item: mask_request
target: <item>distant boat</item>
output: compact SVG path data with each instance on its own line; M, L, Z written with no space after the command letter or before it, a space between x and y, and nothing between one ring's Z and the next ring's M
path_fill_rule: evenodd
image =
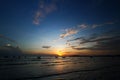
M41 59L41 56L38 56L37 59Z
M55 58L58 58L58 56L55 56Z
M65 58L65 56L61 57L64 58Z

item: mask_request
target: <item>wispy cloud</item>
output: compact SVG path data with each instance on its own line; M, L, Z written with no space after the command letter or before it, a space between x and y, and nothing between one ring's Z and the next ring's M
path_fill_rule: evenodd
M88 41L89 39L86 39L85 37L78 37L78 38L74 38L75 36L73 35L78 34L82 30L90 29L91 28L92 29L93 28L101 27L106 25L112 25L115 24L115 21L114 22L106 22L102 24L92 24L91 26L90 24L79 24L75 26L75 27L69 28L62 30L64 32L59 35L59 38L55 40L53 40L53 42L61 41L63 39L67 37L67 42L66 42L66 45L68 45L70 48L72 45L70 44L70 41L78 41L80 45L80 43L85 43L85 42L94 42L94 41ZM91 39L95 39L97 35L95 34L91 36ZM72 37L72 38L71 37ZM71 39L70 39L71 38Z
M60 34L60 38L64 38L69 36L69 38L72 34L73 35L77 34L80 30L88 27L86 24L79 24L81 25L77 25L77 26L73 28L69 28L64 30L63 29L64 33Z
M76 29L71 29L73 28L64 30L64 34L63 32L60 36L60 38L64 38L71 35L76 34L80 31Z
M104 25L102 24L93 24L92 27L93 28L99 27Z
M115 24L115 22L105 22L107 23L99 24L94 24L90 27L93 28L102 27L103 26Z
M109 38L99 39L91 42L96 42L96 45L89 47L75 47L72 49L79 50L109 50L120 51L120 47L119 40L120 42L120 37L114 37L112 38L113 37ZM89 41L89 43L90 43L90 42Z
M81 24L77 26L79 27L77 28L87 28L89 26L85 24Z
M105 22L107 23L99 24L92 24L91 26L87 24L80 24L73 28L69 28L64 30L64 33L60 34L60 38L62 38L62 39L69 36L74 35L78 33L83 29L85 29L89 27L91 28L95 28L107 25L111 25L116 23L114 22Z
M111 33L108 33L108 35L105 34L101 35L93 36L93 35L88 38L84 37L74 38L76 39L70 40L66 43L69 43L71 45L69 45L72 49L79 50L120 50L120 44L119 43L120 39L120 35L114 35L116 34L110 35L109 34ZM84 47L82 46L83 47L79 46L72 46L70 43L72 41L76 41L79 40L78 44L81 45L87 45L91 43L96 43L93 45Z
M42 11L37 11L35 14L33 22L34 24L38 25L44 16Z
M38 6L38 8L35 13L35 15L34 13L33 23L37 25L40 24L43 19L49 14L55 11L56 9L57 11L57 0L51 0L48 4L47 0L40 0L40 2Z

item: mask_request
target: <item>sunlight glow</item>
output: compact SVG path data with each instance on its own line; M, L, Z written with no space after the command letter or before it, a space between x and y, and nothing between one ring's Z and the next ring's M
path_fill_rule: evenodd
M58 57L59 56L63 56L63 52L60 50L58 51L57 52Z

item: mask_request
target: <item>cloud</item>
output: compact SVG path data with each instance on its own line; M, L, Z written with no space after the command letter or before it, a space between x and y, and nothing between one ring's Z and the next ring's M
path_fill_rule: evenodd
M100 36L102 37L98 37L91 39L93 38L87 39L86 39L79 44L82 44L92 42L97 42L104 41L113 40L119 37L120 37L120 36Z
M98 41L96 45L94 47L101 50L120 50L120 45L119 40L120 42L120 37L116 37L116 38L111 40L111 39L104 41Z
M72 49L79 50L87 50L85 49L89 50L93 50L93 48L82 47L82 48L77 47L73 46Z
M71 46L71 45L68 40L66 43L67 46Z
M87 28L89 26L85 24L81 24L77 26L80 28Z
M86 24L79 24L81 25L77 25L77 26L73 28L69 28L64 30L64 33L60 34L60 38L64 38L78 33L80 30L88 27Z
M104 35L102 36L91 36L88 38L82 37L76 38L72 40L67 40L69 41L73 41L80 40L80 44L86 44L84 43L94 42L105 41L110 40L119 39L120 37L119 35L114 36L116 35L112 36L108 35L109 36Z
M79 45L85 46L83 45L87 43L89 43L87 44L91 43L95 44L93 43L100 41L103 41L101 40L106 41L110 39L117 38L115 37L111 38L110 35L111 37L110 33L111 33L111 35L114 31L111 32L106 34L104 32L104 34L100 36L96 34L93 34L89 37L91 38L82 37L74 38L75 36L74 35L78 33L82 30L84 29L85 30L88 28L95 28L107 25L110 25L115 24L115 20L114 22L106 22L102 24L95 24L91 25L87 24L81 24L74 26L76 27L70 28L63 30L63 32L64 33L60 34L60 38L53 41L54 42L56 42L63 39L67 37L68 41L67 39L66 45L74 49L78 50L82 49L80 50L87 49L91 49L92 50L93 49L97 49L95 48L91 47L93 48L89 47L90 48L86 47L81 47L83 48L76 47ZM75 45L73 48L73 43ZM72 45L71 42L71 41L74 41L74 42L72 42ZM73 38L70 38L71 37Z
M107 23L99 24L94 24L91 26L86 24L82 24L78 25L77 26L73 28L69 28L65 30L64 29L64 33L60 34L60 38L64 38L78 33L78 31L79 33L81 29L85 29L89 27L91 28L95 28L107 25L111 25L116 23L114 22L105 22Z
M66 29L65 32L60 35L60 38L64 38L71 35L76 34L80 31L76 29L71 29L73 28L69 29Z
M42 46L42 48L46 48L47 49L52 47L50 46Z
M77 41L79 40L78 44L81 44L78 46L74 46L70 45L70 46L72 49L79 50L111 50L120 51L120 35L116 35L114 34L110 35L110 33L106 34L98 35L93 35L88 38L84 37L74 38L76 39L70 40L67 42L70 44L70 42L78 40ZM88 46L89 43L91 46ZM80 46L83 45L85 46Z
M107 25L111 25L116 23L114 22L105 22L107 23L99 24L94 24L90 27L92 28L95 28Z
M84 37L80 37L76 38L73 39L67 41L69 42L71 41L82 40L82 41L86 40Z
M18 45L17 41L14 40L5 36L1 34L0 33L0 38L2 38L9 41L15 43L18 47Z
M71 47L72 49L79 50L114 50L119 51L120 49L120 43L119 45L120 38L118 39L111 40L101 41L103 40L99 41L95 41L98 43L96 45L89 47L76 47L78 46Z
M41 20L44 16L42 11L37 11L35 14L34 18L33 23L37 25L39 24Z
M48 4L47 0L41 0L38 6L38 8L35 13L34 15L33 22L33 23L37 25L40 24L43 19L49 14L55 11L56 9L57 11L57 1L55 0L51 0Z
M92 27L93 28L99 27L104 25L102 24L93 24Z

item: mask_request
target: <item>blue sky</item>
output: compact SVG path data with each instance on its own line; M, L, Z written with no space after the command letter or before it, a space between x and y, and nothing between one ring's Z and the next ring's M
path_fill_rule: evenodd
M42 53L50 53L50 51L55 53L55 49L57 51L61 50L65 53L69 52L73 52L79 54L84 53L88 53L93 51L99 54L100 54L101 50L104 53L115 53L119 53L119 49L114 49L114 47L119 47L118 45L116 46L112 43L119 40L120 24L120 19L119 0L67 0L2 0L0 3L0 11L1 9L0 18L0 34L14 40L19 43L20 46L23 51L28 51ZM106 48L106 47L108 43L114 46L112 47ZM90 39L94 34L94 38ZM115 40L111 39L113 38L117 38ZM97 39L103 40L102 42ZM88 42L83 44L82 43L82 42ZM93 47L97 47L94 50ZM110 51L111 48L114 50ZM102 45L104 49L101 48ZM103 41L105 44L105 46L104 46ZM109 38L110 40L107 39Z

